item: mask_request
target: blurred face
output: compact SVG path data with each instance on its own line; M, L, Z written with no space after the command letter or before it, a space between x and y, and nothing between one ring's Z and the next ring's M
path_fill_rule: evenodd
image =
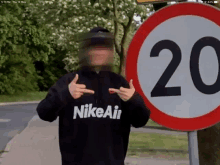
M88 53L90 57L90 59L91 65L95 66L108 64L110 62L112 62L111 58L112 59L113 57L113 50L109 48L101 47L95 47L91 49Z

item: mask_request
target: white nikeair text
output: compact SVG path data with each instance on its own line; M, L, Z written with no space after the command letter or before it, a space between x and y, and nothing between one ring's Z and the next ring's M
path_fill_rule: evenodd
M74 106L74 114L73 119L76 119L78 113L79 118L86 118L93 117L102 118L106 118L108 115L110 119L120 119L122 111L117 109L119 108L116 104L114 111L112 111L112 106L110 105L109 104L106 110L104 114L104 112L103 108L92 107L92 104L84 104L86 105L81 105L81 107L79 110L78 106Z

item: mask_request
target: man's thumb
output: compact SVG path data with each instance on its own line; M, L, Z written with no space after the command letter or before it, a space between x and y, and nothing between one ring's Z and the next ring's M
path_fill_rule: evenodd
M75 79L74 77L73 81L75 84L78 80L78 74L76 74Z

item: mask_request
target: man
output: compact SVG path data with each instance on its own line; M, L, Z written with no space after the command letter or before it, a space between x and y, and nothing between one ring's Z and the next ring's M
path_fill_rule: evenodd
M132 79L129 84L122 76L112 72L113 58L114 53L113 49L114 39L113 35L106 29L98 27L91 30L82 40L79 53L80 67L76 72L66 74L62 77L50 88L46 98L39 103L37 110L39 117L43 120L53 122L59 115L59 138L60 150L62 158L62 165L124 165L124 162L127 150L131 124L136 128L142 127L146 124L150 116L150 112L144 103L142 98L135 89L132 83Z

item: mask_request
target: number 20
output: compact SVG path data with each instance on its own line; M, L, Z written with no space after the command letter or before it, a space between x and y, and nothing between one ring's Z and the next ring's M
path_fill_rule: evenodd
M151 93L151 97L170 96L177 96L181 95L181 87L165 87L168 82L180 63L182 55L181 56L181 51L178 45L174 42L170 40L162 40L155 44L152 49L150 53L150 57L158 57L160 52L164 49L169 49L172 53L173 57L170 63L156 84ZM210 46L214 48L216 52L218 60L219 63L220 61L220 41L217 39L213 37L204 37L200 39L193 45L193 47L191 52L190 61L190 71L191 75L194 85L201 93L208 94L212 94L216 93L220 91L220 78L219 73L218 71L218 76L216 82L212 85L208 85L204 84L201 78L199 71L199 59L202 48L206 46ZM219 72L220 70L220 63L219 65Z

